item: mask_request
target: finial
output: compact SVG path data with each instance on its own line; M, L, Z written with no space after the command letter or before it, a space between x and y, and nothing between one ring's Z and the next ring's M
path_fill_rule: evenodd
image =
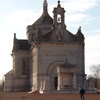
M14 43L15 43L17 39L16 38L16 33L14 33Z
M58 0L58 4L60 4L60 0Z
M16 39L16 33L14 33L14 39Z
M47 6L48 4L47 5L47 0L44 0L43 6Z
M78 30L81 31L81 27L80 25Z
M43 12L47 12L47 8L48 4L47 5L47 0L44 0L43 7Z
M58 7L60 7L60 0L58 0Z

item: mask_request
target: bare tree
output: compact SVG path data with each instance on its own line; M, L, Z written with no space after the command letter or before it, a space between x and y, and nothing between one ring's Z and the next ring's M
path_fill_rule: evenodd
M2 80L0 80L0 92L3 92L4 90L4 81Z
M0 81L0 92L4 92L4 74L2 78Z
M90 69L92 77L97 78L97 79L100 78L100 65L94 65L90 66Z

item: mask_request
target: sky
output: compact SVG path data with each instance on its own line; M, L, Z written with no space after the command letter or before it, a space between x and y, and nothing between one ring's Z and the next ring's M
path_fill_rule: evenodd
M12 59L11 54L13 45L13 41L14 33L16 33L16 37L19 39L25 39L27 38L26 33L26 28L27 26L32 24L41 16L43 8L43 1L45 0L0 0L0 46L1 44L0 53L0 79L2 79L2 76L8 72L12 69ZM100 0L60 0L61 2L61 6L64 7L65 11L66 11L65 16L65 22L68 30L74 34L76 34L76 33L78 29L80 25L82 29L82 31L83 35L84 33L85 39L85 71L88 76L90 74L89 67L92 65L96 65L100 64ZM49 14L53 19L53 12L52 14L53 8L57 6L57 1L59 0L47 0L48 4L48 10Z

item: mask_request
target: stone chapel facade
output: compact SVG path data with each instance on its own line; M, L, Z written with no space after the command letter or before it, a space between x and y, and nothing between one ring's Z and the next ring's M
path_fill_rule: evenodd
M38 91L38 90L43 92L48 91L60 91L75 90L84 85L85 77L85 70L84 45L85 45L84 40L84 36L81 31L81 27L80 27L75 35L66 29L65 20L65 12L64 8L61 7L60 1L59 0L57 6L53 11L53 19L49 16L48 9L47 0L44 0L43 7L43 12L41 16L36 22L31 25L27 26L27 32L26 30L27 36L27 40L22 39L18 39L16 38L16 34L14 34L13 47L12 51L13 63L13 69L6 74L5 77L5 81L4 88L5 92L17 92L34 91Z

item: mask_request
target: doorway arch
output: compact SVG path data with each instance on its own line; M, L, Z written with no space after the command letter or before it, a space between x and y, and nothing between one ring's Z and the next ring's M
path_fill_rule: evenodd
M59 60L52 62L49 66L47 70L47 74L50 79L50 88L53 90L57 90L58 82L57 68L58 65L61 65L65 63L66 62L62 60Z

